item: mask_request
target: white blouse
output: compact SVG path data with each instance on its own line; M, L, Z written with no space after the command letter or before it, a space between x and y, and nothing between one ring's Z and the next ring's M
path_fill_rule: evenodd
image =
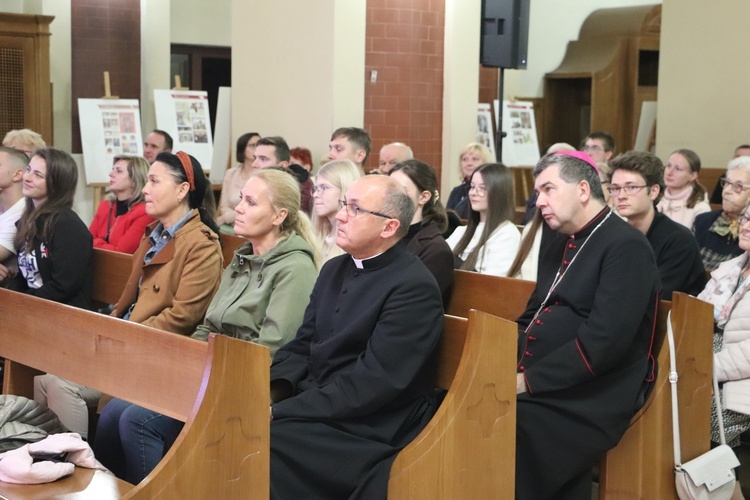
M511 221L505 221L495 229L480 252L475 269L479 273L498 276L506 276L517 252L521 237L519 230ZM485 223L480 221L470 242L459 257L465 261L478 243L484 228ZM447 241L451 249L455 248L467 229L467 226L461 226L456 228Z

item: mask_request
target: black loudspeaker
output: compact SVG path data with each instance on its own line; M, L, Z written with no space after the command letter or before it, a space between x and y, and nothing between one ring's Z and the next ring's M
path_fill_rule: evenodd
M482 0L481 46L480 51L480 62L483 66L516 69L526 69L527 62L530 0Z

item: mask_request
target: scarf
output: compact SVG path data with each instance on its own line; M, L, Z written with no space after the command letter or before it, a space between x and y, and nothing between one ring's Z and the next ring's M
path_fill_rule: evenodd
M744 295L750 284L750 278L739 284L740 278L748 263L748 252L724 264L718 269L712 273L711 279L702 292L698 295L699 299L709 302L714 306L714 318L717 326L723 330L735 305Z
M710 232L713 232L723 237L730 236L733 240L737 240L739 235L739 223L738 218L731 218L726 212L722 212L720 216L716 219L709 229Z

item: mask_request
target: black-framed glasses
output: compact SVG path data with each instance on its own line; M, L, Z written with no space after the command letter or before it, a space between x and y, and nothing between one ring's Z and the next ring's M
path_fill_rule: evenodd
M639 189L645 188L649 187L646 185L642 185L638 186L634 185L619 186L616 185L607 187L608 192L612 195L617 196L621 190L627 195L633 195L637 193Z
M348 203L344 200L339 200L339 210L346 207L347 216L351 217L356 218L358 213L362 212L389 219L391 219L394 217L378 212L364 209L353 203Z
M726 186L730 186L735 193L739 194L746 190L750 189L750 186L744 184L739 181L733 182L725 178L720 180L721 185L723 190Z

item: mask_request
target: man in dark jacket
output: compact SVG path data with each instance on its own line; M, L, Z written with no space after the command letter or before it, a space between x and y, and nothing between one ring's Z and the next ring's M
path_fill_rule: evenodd
M356 181L349 189L338 213L337 245L349 253L330 260L321 270L296 339L277 351L271 370L271 499L385 498L391 464L397 453L417 435L433 415L436 406L432 391L434 382L435 350L441 334L443 319L441 294L433 277L418 258L397 243L407 231L414 213L413 203L396 181L384 176L367 176Z

